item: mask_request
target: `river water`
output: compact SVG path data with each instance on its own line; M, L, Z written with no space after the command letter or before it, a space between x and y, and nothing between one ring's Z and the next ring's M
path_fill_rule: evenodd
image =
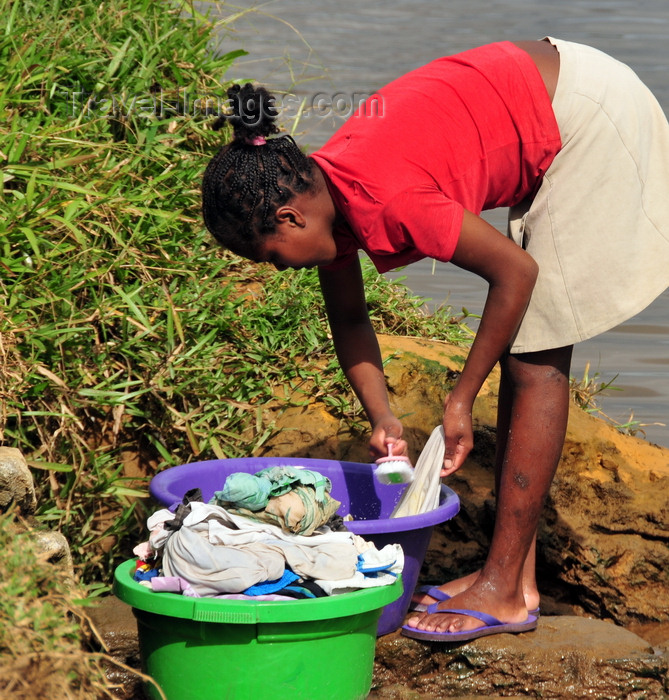
M275 0L258 5L241 1L234 6L248 11L225 30L219 50L224 52L243 47L250 55L238 61L226 77L251 79L296 97L285 99L287 116L303 98L309 108L299 119L296 139L311 150L320 146L343 120L356 101L396 77L435 58L496 40L534 38L550 35L595 46L631 65L656 95L669 114L669 2L665 0L439 0ZM618 328L576 346L571 374L580 380L589 365L589 376L602 381L613 381L616 391L609 390L598 402L604 413L621 424L634 420L648 440L669 447L669 290L644 311ZM447 303L457 314L463 307L473 314L480 314L487 294L484 281L451 265L424 260L389 276L403 279L413 293L425 298L429 309ZM503 231L505 227L505 211L486 212L485 218ZM227 17L234 11L233 5L202 4Z

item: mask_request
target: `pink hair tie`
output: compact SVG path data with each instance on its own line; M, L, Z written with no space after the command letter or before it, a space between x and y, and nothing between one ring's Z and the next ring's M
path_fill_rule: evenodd
M250 140L246 142L250 144L248 145L257 146L261 146L266 144L266 139L265 137L260 135L261 136L256 136Z

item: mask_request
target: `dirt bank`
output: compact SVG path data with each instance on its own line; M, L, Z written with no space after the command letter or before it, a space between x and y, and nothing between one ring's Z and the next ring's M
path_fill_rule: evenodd
M621 433L611 426L574 405L570 412L568 431L559 468L548 498L539 533L538 576L550 611L568 612L608 619L628 627L653 622L669 622L669 463L669 450ZM447 481L460 497L462 505L458 518L436 529L421 578L434 583L477 568L485 557L494 518L493 466L495 443L495 418L499 375L495 370L482 389L474 407L476 447L463 467ZM466 351L440 342L383 336L379 337L386 362L385 371L393 409L403 420L414 460L441 416L441 400L465 360ZM275 416L280 430L265 446L262 453L369 461L366 433L354 433L331 416L323 402L314 399Z

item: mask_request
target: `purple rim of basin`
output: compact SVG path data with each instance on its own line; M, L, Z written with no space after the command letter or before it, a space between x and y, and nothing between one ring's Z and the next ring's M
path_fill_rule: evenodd
M216 490L221 490L226 475L236 472L253 473L272 466L296 466L322 473L333 481L333 497L343 500L337 495L336 488L343 479L348 492L349 502L342 506L339 513L344 515L353 510L356 519L346 525L351 531L362 536L366 534L402 532L430 527L449 520L458 513L460 505L457 495L445 485L441 486L440 505L434 510L427 513L399 518L379 517L381 508L389 515L403 492L405 485L380 485L374 478L372 464L328 460L282 457L250 457L196 462L166 469L153 477L149 488L151 495L165 507L176 507L187 490L201 487L204 500L208 501ZM374 516L367 519L360 519L360 513L368 513Z

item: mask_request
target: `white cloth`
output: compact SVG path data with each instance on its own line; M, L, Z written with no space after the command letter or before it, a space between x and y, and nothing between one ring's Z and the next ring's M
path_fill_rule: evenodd
M196 592L203 596L215 595L219 593L239 593L258 583L280 579L284 572L286 560L280 553L260 543L235 547L215 546L209 542L201 525L190 527L184 526L170 536L165 544L163 555L163 571L167 577L179 577L188 581Z
M353 576L348 579L332 581L316 580L317 584L328 594L338 594L360 589L393 584L402 572L404 564L404 557L402 547L397 544L388 544L380 550L372 547L359 556L358 569Z
M443 466L445 446L443 426L439 425L433 430L416 463L413 480L405 490L390 517L394 518L403 517L429 512L437 508L440 502L441 484L440 472Z

